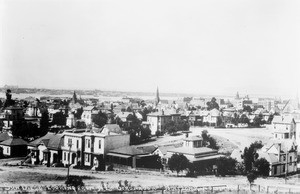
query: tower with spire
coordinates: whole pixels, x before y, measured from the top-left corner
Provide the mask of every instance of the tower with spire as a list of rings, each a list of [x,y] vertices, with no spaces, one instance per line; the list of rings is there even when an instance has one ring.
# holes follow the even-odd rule
[[[159,91],[158,86],[157,88],[155,101],[156,105],[160,102]]]
[[[72,99],[72,101],[74,104],[77,103],[77,96],[75,91],[74,91]]]

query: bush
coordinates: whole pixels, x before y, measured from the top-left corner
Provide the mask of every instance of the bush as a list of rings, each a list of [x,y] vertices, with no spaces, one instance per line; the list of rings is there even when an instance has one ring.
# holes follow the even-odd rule
[[[230,158],[223,157],[221,157],[217,159],[216,163],[218,175],[224,176],[228,175],[232,175],[236,174],[236,167],[237,161],[235,159],[228,157]]]
[[[114,167],[113,164],[111,164],[107,167],[107,171],[114,171]]]
[[[78,188],[80,188],[84,187],[84,184],[81,177],[79,176],[74,175],[70,175],[66,181],[65,184],[68,186],[74,187],[77,192],[78,190]]]

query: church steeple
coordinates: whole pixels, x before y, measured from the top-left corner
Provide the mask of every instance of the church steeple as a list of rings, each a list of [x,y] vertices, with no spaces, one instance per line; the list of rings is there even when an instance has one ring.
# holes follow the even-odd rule
[[[160,102],[159,91],[158,86],[157,88],[155,101],[156,105]]]
[[[77,101],[77,96],[75,91],[74,91],[72,99],[73,103],[76,103]]]

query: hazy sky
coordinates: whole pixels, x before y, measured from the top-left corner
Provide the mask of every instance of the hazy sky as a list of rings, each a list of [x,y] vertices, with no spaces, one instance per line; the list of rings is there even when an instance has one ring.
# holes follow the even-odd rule
[[[245,1],[239,0],[190,0],[186,1],[168,0],[99,0],[95,1],[83,0],[1,0],[1,25],[2,31],[0,57],[0,87],[5,84],[34,87],[93,89],[131,91],[146,91],[155,92],[157,85],[161,92],[183,92],[209,94],[234,94],[238,91],[243,94],[284,95],[295,96],[300,87],[300,1],[256,0]]]

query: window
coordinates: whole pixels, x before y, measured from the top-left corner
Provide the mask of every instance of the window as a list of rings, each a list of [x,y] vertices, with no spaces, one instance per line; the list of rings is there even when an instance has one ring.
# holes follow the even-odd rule
[[[283,156],[283,161],[287,160],[286,159],[286,156],[284,154]]]
[[[283,170],[281,171],[285,172],[285,165],[283,165]]]
[[[278,174],[277,173],[277,166],[274,166],[274,175]]]
[[[292,156],[290,156],[290,162],[292,162]]]
[[[66,152],[64,152],[64,160],[66,160]]]
[[[68,146],[72,145],[72,139],[70,138],[69,137],[67,146],[70,147]]]
[[[86,141],[87,148],[90,148],[90,140],[88,138]]]
[[[79,140],[77,140],[76,147],[79,148]]]
[[[7,152],[9,155],[9,147],[7,147]]]
[[[99,140],[99,149],[101,149],[101,140]]]
[[[89,155],[88,154],[84,155],[87,156],[85,158],[86,160],[84,161],[89,162]]]

